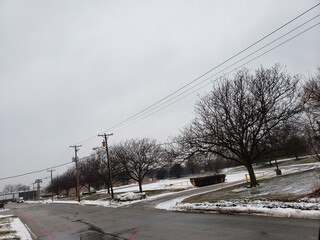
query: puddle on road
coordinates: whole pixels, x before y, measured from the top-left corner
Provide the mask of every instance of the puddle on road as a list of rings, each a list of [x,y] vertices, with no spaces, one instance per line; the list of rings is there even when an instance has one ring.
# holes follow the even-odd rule
[[[101,229],[95,226],[90,223],[86,222],[81,219],[76,219],[78,220],[73,220],[75,221],[83,223],[87,225],[88,226],[88,230],[80,234],[80,240],[125,240],[125,238],[120,237],[115,234],[107,233],[106,233]]]
[[[93,231],[87,231],[89,232],[82,233],[80,236],[80,240],[122,240],[124,239],[116,236],[109,235],[104,233]]]

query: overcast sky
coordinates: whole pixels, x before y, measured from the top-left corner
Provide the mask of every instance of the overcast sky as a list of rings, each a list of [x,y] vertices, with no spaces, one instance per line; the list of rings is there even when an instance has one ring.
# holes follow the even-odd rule
[[[68,146],[81,143],[83,146],[79,152],[80,158],[92,153],[92,148],[101,145],[101,139],[97,135],[163,98],[204,73],[318,3],[316,0],[232,0],[228,1],[208,0],[183,0],[107,1],[55,0],[49,1],[0,0],[0,178],[7,177],[70,162],[74,151]],[[109,138],[110,145],[129,138],[151,137],[162,143],[174,135],[194,117],[193,112],[194,104],[199,96],[212,89],[210,84],[195,93],[140,121],[128,122],[129,126],[125,125],[108,131],[115,134]],[[249,69],[254,70],[260,66],[269,67],[276,63],[284,64],[290,74],[301,74],[304,79],[308,78],[320,64],[320,25],[248,64]],[[208,75],[213,75],[320,13],[320,6],[299,19]],[[320,21],[319,17],[242,62],[227,69],[225,73],[235,70],[240,65]],[[30,186],[35,179],[48,177],[50,173],[42,172],[24,177],[0,181],[0,192],[7,183],[22,183]],[[65,167],[55,169],[54,175],[62,173]]]

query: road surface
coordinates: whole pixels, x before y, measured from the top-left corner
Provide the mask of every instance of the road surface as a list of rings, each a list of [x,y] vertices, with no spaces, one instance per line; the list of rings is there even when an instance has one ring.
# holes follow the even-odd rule
[[[158,240],[163,239],[188,240],[237,239],[242,240],[259,239],[282,239],[318,239],[319,227],[319,221],[313,220],[278,218],[251,216],[230,215],[216,214],[204,214],[171,212],[147,208],[133,207],[111,208],[86,206],[67,204],[13,204],[5,205],[12,210],[3,212],[2,214],[13,214],[18,215],[23,222],[28,225],[34,235],[34,239],[53,240],[80,239],[84,240],[121,239],[136,240],[153,239]]]

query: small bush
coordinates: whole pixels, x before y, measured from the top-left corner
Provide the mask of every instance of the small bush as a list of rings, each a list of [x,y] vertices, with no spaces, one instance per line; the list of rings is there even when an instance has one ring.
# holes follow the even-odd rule
[[[202,177],[190,178],[191,183],[195,186],[198,187],[206,186],[216,184],[221,183],[225,181],[225,174],[219,174],[215,175]]]

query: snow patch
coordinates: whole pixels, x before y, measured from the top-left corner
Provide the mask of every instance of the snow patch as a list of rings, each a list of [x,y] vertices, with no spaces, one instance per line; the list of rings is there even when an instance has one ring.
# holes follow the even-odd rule
[[[19,240],[32,240],[32,238],[29,232],[25,226],[20,220],[19,218],[13,218],[12,222],[11,223],[11,227],[16,233],[15,235],[21,239]]]
[[[146,193],[141,193],[127,192],[127,193],[116,195],[114,198],[115,201],[125,202],[126,201],[132,201],[144,199],[146,198]]]
[[[155,208],[176,211],[202,211],[211,212],[228,213],[251,214],[264,215],[278,217],[304,218],[313,219],[320,219],[320,198],[311,199],[307,198],[301,199],[297,202],[282,202],[278,201],[258,200],[237,200],[227,201],[223,200],[210,203],[211,202],[197,203],[181,203],[185,198],[180,199],[176,199],[166,202],[158,204]]]
[[[1,231],[8,231],[8,233],[2,233],[0,239],[13,239],[28,240],[32,240],[32,238],[29,232],[26,227],[20,220],[18,217],[11,215],[0,215],[0,227]]]

